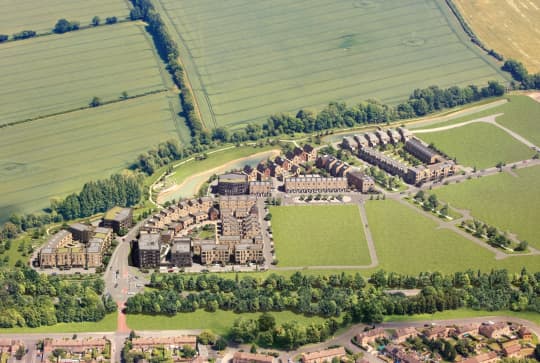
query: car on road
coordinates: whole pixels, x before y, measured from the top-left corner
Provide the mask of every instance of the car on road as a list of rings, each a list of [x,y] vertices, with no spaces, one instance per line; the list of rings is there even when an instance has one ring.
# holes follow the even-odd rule
[[[117,282],[114,286],[114,288],[117,288],[118,287],[118,283]]]

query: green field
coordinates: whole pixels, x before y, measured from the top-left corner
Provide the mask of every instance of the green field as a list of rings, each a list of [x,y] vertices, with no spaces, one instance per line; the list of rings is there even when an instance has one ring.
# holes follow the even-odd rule
[[[215,333],[221,335],[227,334],[229,329],[237,318],[257,319],[262,313],[245,313],[239,314],[229,311],[218,310],[215,312],[207,312],[203,310],[198,310],[193,313],[180,313],[172,317],[164,316],[140,315],[127,315],[127,322],[130,329],[137,330],[171,330],[194,329],[210,329]],[[307,324],[311,322],[320,322],[325,319],[318,317],[308,317],[290,312],[286,311],[282,312],[270,312],[276,319],[277,325],[294,320],[302,324]]]
[[[359,212],[358,206],[351,205],[327,206],[301,206],[273,207],[269,210],[272,215],[272,228],[277,258],[279,262],[278,266],[338,266],[369,265],[371,262]]]
[[[61,323],[51,326],[43,326],[35,328],[0,328],[0,334],[37,333],[73,333],[96,332],[112,332],[116,331],[117,325],[117,312],[105,315],[105,318],[98,322],[89,322],[67,323]]]
[[[469,41],[443,0],[408,0],[399,2],[370,0],[328,1],[321,0],[299,1],[276,0],[271,2],[234,0],[222,2],[207,0],[188,0],[181,3],[173,0],[158,0],[157,5],[166,23],[173,27],[181,48],[181,55],[205,120],[239,128],[248,121],[265,119],[269,114],[280,112],[295,112],[301,108],[319,108],[333,100],[342,100],[352,103],[371,98],[376,98],[393,103],[407,99],[414,88],[425,87],[436,84],[440,86],[482,84],[492,79],[502,80],[504,76],[495,65]]]
[[[183,120],[172,121],[171,106],[178,104],[176,95],[169,98],[164,92],[108,105],[8,127],[0,130],[0,220],[5,220],[12,212],[31,212],[49,205],[50,198],[65,195],[70,192],[78,191],[85,182],[102,178],[127,166],[134,161],[139,153],[147,150],[161,141],[178,137],[176,126],[185,128]]]
[[[134,23],[126,23],[117,25],[92,29],[4,44],[0,45],[0,78],[5,86],[0,90],[3,105],[0,109],[0,124],[4,124],[53,114],[67,110],[88,106],[94,95],[104,101],[118,100],[124,91],[130,96],[166,89],[170,83],[169,77],[164,70],[142,25]]]
[[[470,268],[488,271],[493,268],[505,268],[511,271],[519,271],[523,265],[535,272],[540,264],[540,256],[529,256],[511,257],[501,260],[495,260],[493,253],[464,238],[450,230],[436,228],[439,226],[435,222],[423,216],[416,210],[392,200],[384,201],[371,201],[366,204],[370,229],[374,239],[378,257],[380,261],[380,268],[401,273],[416,274],[423,271],[439,271],[445,273],[464,271]],[[482,200],[486,195],[479,194],[477,198]],[[501,212],[501,216],[508,217]],[[445,194],[443,199],[448,200]]]
[[[513,162],[528,159],[534,155],[533,151],[528,147],[518,141],[504,131],[493,125],[482,123],[475,123],[460,127],[439,132],[418,134],[417,136],[428,143],[434,143],[437,149],[441,150],[451,157],[456,157],[459,164],[467,166],[475,166],[479,169],[482,169],[495,166],[499,162]]]
[[[504,316],[525,319],[537,324],[540,324],[540,314],[533,312],[498,311],[488,311],[480,310],[480,311],[468,309],[460,309],[456,310],[448,310],[441,312],[437,312],[433,314],[400,315],[385,316],[384,322],[403,322],[407,321],[442,320],[460,319],[495,316]]]
[[[485,177],[447,186],[436,190],[436,194],[442,199],[459,208],[471,210],[473,216],[504,231],[508,230],[517,234],[520,239],[524,239],[537,248],[540,248],[540,230],[537,226],[540,201],[540,166],[514,170],[518,177],[513,176],[507,173],[501,173],[493,176]]]
[[[44,3],[38,0],[0,0],[0,6],[3,10],[0,16],[0,34],[12,35],[13,33],[25,30],[34,30],[39,34],[51,31],[59,18],[65,18],[71,21],[79,21],[82,26],[90,24],[93,17],[98,15],[104,23],[106,17],[115,16],[122,19],[129,15],[129,9],[125,0],[93,0],[89,2],[78,0],[57,0]]]

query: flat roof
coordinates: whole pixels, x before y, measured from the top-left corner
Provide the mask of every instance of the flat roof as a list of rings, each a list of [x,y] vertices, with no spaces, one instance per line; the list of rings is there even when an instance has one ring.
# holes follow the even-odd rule
[[[172,253],[178,252],[183,253],[189,253],[191,250],[191,246],[190,242],[177,242],[173,243],[171,250]]]
[[[141,234],[139,240],[139,249],[150,250],[159,250],[160,246],[159,247],[160,234],[158,233],[144,233],[146,234]]]
[[[117,206],[115,206],[105,213],[104,218],[104,219],[111,220],[121,220],[127,218],[131,212],[131,208],[125,208]]]

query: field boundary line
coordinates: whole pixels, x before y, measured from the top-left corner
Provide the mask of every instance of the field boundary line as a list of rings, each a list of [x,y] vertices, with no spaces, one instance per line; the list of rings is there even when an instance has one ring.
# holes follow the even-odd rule
[[[85,106],[73,109],[70,109],[59,112],[54,113],[35,117],[27,119],[0,125],[0,129],[7,127],[14,126],[21,124],[40,120],[52,117],[63,115],[95,108],[97,108],[133,99],[140,98],[152,95],[157,94],[168,92],[168,89],[161,89],[159,90],[150,91],[142,94],[135,95],[124,98],[112,100],[104,102],[100,105],[95,107],[89,106]]]
[[[215,113],[209,100],[208,95],[204,87],[200,73],[196,65],[193,60],[193,56],[190,49],[187,46],[182,34],[176,25],[172,20],[167,10],[162,5],[160,0],[151,1],[160,13],[165,16],[161,18],[166,22],[166,26],[173,29],[176,36],[180,41],[178,45],[180,53],[186,55],[192,66],[189,69],[193,71],[198,79],[201,86],[200,90],[205,96],[205,101],[213,123],[216,128],[218,127]],[[177,59],[183,70],[186,81],[186,86],[193,96],[195,107],[194,106],[196,112],[204,126],[208,128],[208,125],[203,116],[200,110],[201,109],[198,97],[195,93],[188,72],[188,68],[180,55]]]

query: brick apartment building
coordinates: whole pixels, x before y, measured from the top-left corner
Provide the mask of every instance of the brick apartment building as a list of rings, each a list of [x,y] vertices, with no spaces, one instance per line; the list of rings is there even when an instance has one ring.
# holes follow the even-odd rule
[[[115,207],[110,210],[106,212],[103,221],[103,226],[108,228],[112,228],[115,233],[119,234],[121,230],[126,230],[132,227],[133,223],[133,212],[132,208]]]

